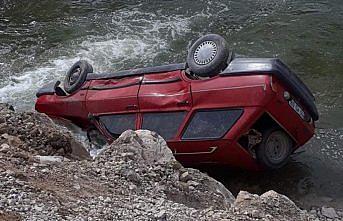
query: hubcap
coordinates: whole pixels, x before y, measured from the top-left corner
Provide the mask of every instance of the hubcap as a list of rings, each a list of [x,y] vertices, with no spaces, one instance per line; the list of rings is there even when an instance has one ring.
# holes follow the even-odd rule
[[[217,53],[217,46],[215,42],[211,41],[206,41],[202,43],[196,48],[194,55],[194,62],[200,65],[205,65],[210,63],[215,57]]]
[[[76,68],[73,72],[70,77],[70,85],[73,85],[78,79],[80,75],[81,71],[81,70],[80,68]]]
[[[276,164],[280,163],[287,158],[288,154],[288,150],[289,146],[288,138],[284,135],[280,133],[276,132],[275,132],[271,134],[270,135],[267,140],[266,145],[266,154],[268,158],[271,162]]]

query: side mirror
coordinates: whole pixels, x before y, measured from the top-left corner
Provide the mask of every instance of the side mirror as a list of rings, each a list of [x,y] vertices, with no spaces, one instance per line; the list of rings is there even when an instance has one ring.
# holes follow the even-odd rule
[[[67,94],[60,85],[61,85],[61,82],[59,81],[57,81],[54,86],[54,90],[57,96],[66,96]]]

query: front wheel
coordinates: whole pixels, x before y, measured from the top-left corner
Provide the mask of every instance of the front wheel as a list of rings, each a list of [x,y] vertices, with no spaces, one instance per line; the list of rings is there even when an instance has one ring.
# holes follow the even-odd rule
[[[198,39],[192,46],[189,51],[187,58],[187,65],[190,71],[195,75],[201,77],[213,77],[219,73],[219,72],[227,67],[228,60],[230,53],[228,46],[228,44],[224,38],[216,34],[208,34]]]
[[[290,137],[286,133],[279,129],[272,128],[264,131],[262,141],[259,145],[256,150],[257,160],[264,166],[268,169],[278,169],[284,166],[288,161],[289,157],[292,153],[293,143]]]

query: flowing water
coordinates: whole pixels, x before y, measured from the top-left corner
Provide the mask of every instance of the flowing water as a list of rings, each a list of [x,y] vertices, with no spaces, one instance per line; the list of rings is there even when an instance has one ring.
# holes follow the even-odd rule
[[[259,174],[244,172],[231,172],[225,169],[209,172],[235,192],[242,189],[258,193],[273,189],[285,194],[306,208],[316,205],[330,205],[343,208],[343,44],[343,0],[237,0],[233,1],[215,0],[174,0],[117,1],[105,0],[32,0],[28,1],[14,0],[0,0],[0,102],[9,102],[19,110],[32,110],[35,102],[35,93],[40,86],[55,79],[63,79],[66,71],[78,59],[86,59],[94,66],[95,72],[102,72],[185,61],[187,50],[193,40],[206,33],[216,33],[225,37],[238,55],[248,57],[279,57],[289,64],[309,86],[315,95],[320,114],[317,134],[303,149],[304,153],[293,156],[292,161],[281,171]]]

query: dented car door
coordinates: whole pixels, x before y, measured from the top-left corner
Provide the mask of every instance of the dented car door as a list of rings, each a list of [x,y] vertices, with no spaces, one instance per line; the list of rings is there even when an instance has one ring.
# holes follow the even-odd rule
[[[173,71],[164,73],[146,74],[141,84],[138,97],[140,109],[141,123],[140,128],[152,130],[157,132],[168,141],[169,140],[175,140],[185,121],[185,119],[192,106],[192,99],[191,95],[190,84],[182,79],[180,70]]]

